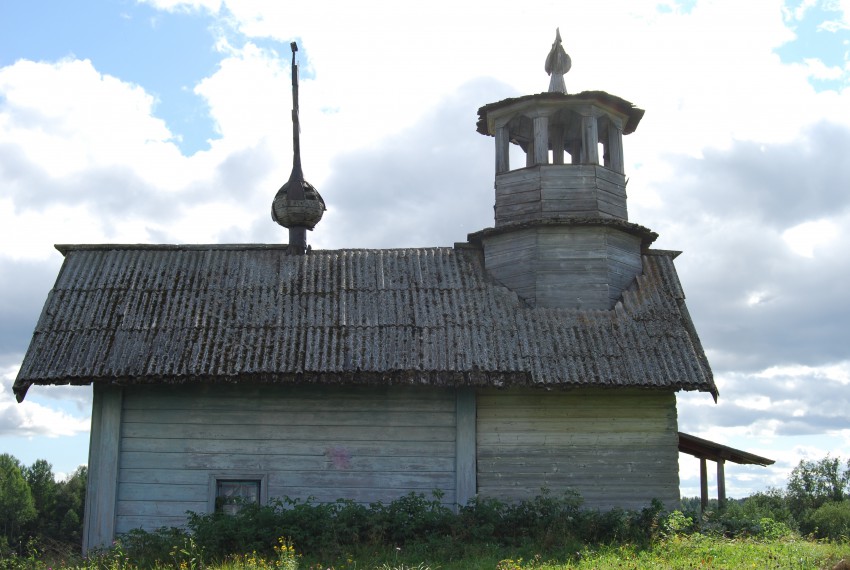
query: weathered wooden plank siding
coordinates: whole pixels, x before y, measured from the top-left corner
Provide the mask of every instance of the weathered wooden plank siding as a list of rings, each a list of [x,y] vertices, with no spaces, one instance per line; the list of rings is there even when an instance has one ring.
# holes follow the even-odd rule
[[[217,477],[266,476],[268,497],[316,498],[319,502],[347,498],[361,502],[388,501],[413,491],[429,495],[435,489],[442,489],[446,504],[456,502],[456,398],[454,390],[360,387],[266,386],[192,386],[126,387],[123,404],[116,512],[116,532],[186,523],[185,511],[208,512],[213,478]]]
[[[644,390],[608,390],[589,389],[560,392],[546,392],[526,390],[479,390],[477,403],[478,487],[479,495],[518,500],[533,497],[545,488],[556,494],[569,489],[581,493],[586,507],[604,509],[615,507],[642,509],[655,497],[670,506],[679,500],[677,420],[674,393]]]
[[[114,536],[116,521],[116,486],[119,464],[120,431],[122,420],[122,409],[123,389],[119,387],[98,385],[93,386],[93,401],[85,513],[83,529],[83,550],[85,554],[89,549],[111,545]]]
[[[575,166],[562,167],[551,165],[545,165],[521,169],[498,175],[496,181],[495,221],[497,227],[503,223],[527,221],[566,216],[583,217],[608,217],[626,220],[628,218],[624,175],[601,166]]]
[[[489,238],[485,247],[485,256],[488,272],[528,302],[542,306],[609,309],[614,306],[624,290],[642,270],[639,237],[606,227],[576,227],[561,226],[522,229]]]

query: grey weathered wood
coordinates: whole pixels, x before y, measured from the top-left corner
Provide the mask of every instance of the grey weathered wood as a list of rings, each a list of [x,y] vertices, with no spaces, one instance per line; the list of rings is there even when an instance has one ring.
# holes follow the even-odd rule
[[[325,450],[316,448],[314,440],[308,439],[266,440],[258,439],[229,439],[225,440],[198,438],[192,441],[192,450],[196,452],[275,454],[289,453],[299,455],[323,454]],[[450,441],[370,441],[340,440],[353,453],[360,455],[372,455],[383,454],[397,456],[407,456],[422,453],[443,456],[450,454],[454,451],[454,439]],[[184,438],[142,438],[134,437],[122,439],[122,450],[126,452],[144,452],[165,453],[176,452],[184,447]]]
[[[549,135],[549,120],[547,116],[538,116],[533,119],[534,139],[534,163],[541,165],[548,164],[549,148],[549,143],[548,139]]]
[[[322,487],[322,488],[288,486],[271,486],[270,493],[274,496],[286,496],[298,498],[304,500],[310,496],[314,502],[325,503],[335,502],[341,497],[365,505],[378,502],[386,504],[402,496],[412,493],[421,494],[428,498],[435,498],[434,491],[439,489],[442,494],[440,501],[444,506],[451,508],[456,504],[454,489],[444,490],[438,487],[431,487],[426,489],[416,486],[405,487],[404,485],[398,485],[392,489],[384,487],[373,488],[363,487],[340,487],[332,489]]]
[[[705,512],[707,510],[709,501],[708,494],[707,467],[705,458],[700,458],[700,482],[701,512]]]
[[[549,139],[552,150],[552,164],[559,165],[564,165],[565,143],[565,130],[563,125],[557,124],[550,124]]]
[[[476,485],[477,474],[476,469],[476,402],[474,389],[467,387],[457,388],[457,402],[456,406],[457,420],[456,461],[456,498],[458,505],[465,506],[477,493]]]
[[[372,426],[415,427],[425,425],[430,427],[441,426],[455,427],[455,412],[430,412],[427,417],[407,411],[383,411],[375,415],[366,415],[361,411],[353,411],[339,409],[334,411],[334,425],[349,426]],[[124,420],[128,423],[163,423],[171,421],[183,424],[209,424],[209,412],[201,410],[185,410],[178,416],[167,410],[126,410]],[[297,411],[293,410],[263,417],[263,426],[316,426],[317,411]],[[253,409],[217,410],[215,421],[219,425],[245,426],[257,419],[257,411]]]
[[[724,508],[726,503],[725,472],[724,473],[725,461],[721,459],[717,461],[717,481],[718,503],[720,509]]]
[[[521,297],[530,303],[541,306],[569,308],[611,309],[624,291],[642,271],[640,238],[614,228],[599,226],[545,226],[524,228],[488,237],[484,242],[485,267],[493,277],[513,290]]]
[[[115,534],[117,485],[118,487],[119,453],[123,388],[100,384],[94,384],[93,391],[92,426],[90,440],[85,516],[83,528],[83,553],[93,548],[110,546]]]
[[[444,492],[442,502],[451,506],[457,501],[457,397],[454,389],[387,387],[332,387],[269,385],[247,386],[212,385],[208,386],[135,387],[126,389],[124,400],[126,410],[122,432],[116,529],[126,529],[133,522],[149,529],[174,522],[188,507],[204,513],[210,509],[216,478],[261,478],[261,494],[270,498],[283,495],[298,499],[313,496],[325,502],[345,498],[361,502],[388,501],[413,491],[429,495],[435,488]]]
[[[129,468],[186,469],[237,470],[241,472],[255,470],[282,472],[287,471],[319,471],[335,468],[333,457],[330,453],[306,456],[289,455],[273,456],[257,456],[253,454],[185,453],[174,453],[170,454],[138,452],[121,452],[121,463]],[[380,471],[384,473],[397,472],[425,471],[454,472],[454,457],[434,457],[416,456],[408,457],[358,456],[347,459],[345,469],[354,472],[367,472]],[[325,445],[328,440],[324,440],[320,445]]]
[[[545,486],[554,494],[569,490],[580,492],[589,508],[610,508],[614,506],[640,509],[656,497],[672,507],[678,500],[678,442],[674,396],[673,392],[576,390],[558,393],[513,389],[509,390],[480,390],[478,400],[478,473],[479,495],[521,499],[532,497]]]
[[[584,164],[599,164],[598,147],[599,139],[597,127],[597,120],[596,116],[588,115],[581,116],[582,134],[582,155]]]
[[[509,143],[510,134],[507,125],[496,128],[495,140],[496,146],[496,175],[510,171]]]
[[[185,512],[190,511],[200,513],[204,513],[207,509],[208,504],[205,493],[203,501],[166,501],[153,497],[147,500],[125,501],[127,500],[118,501],[116,508],[117,519],[120,521],[124,516],[149,516],[176,517],[182,514],[185,522]]]
[[[609,123],[607,131],[607,150],[609,158],[610,169],[618,173],[624,173],[624,162],[622,140],[622,130],[614,125]]]
[[[327,386],[309,385],[305,386],[277,385],[272,388],[277,397],[268,399],[263,397],[268,391],[267,385],[195,384],[192,390],[175,390],[173,386],[164,385],[147,387],[124,404],[124,410],[196,410],[227,411],[251,405],[255,411],[271,410],[283,412],[295,411],[334,412],[341,410],[339,398],[328,398]],[[418,411],[429,413],[444,410],[447,401],[454,401],[441,390],[417,390],[416,398],[411,401],[410,391],[393,387],[370,387],[366,390],[346,389],[344,409],[348,411],[376,412],[383,411],[391,412]]]
[[[127,437],[144,438],[148,437],[161,438],[170,433],[179,438],[230,439],[235,440],[265,438],[272,439],[280,436],[281,427],[275,425],[239,426],[211,424],[185,424],[174,422],[168,422],[155,425],[142,423],[125,424],[124,428]],[[345,426],[295,426],[287,427],[287,433],[295,440],[305,440],[311,437],[334,437],[351,441],[394,441],[399,437],[408,437],[416,441],[454,441],[454,427],[425,426],[417,427],[401,426],[390,431],[386,426],[370,426],[346,431],[343,438],[341,431]]]
[[[146,501],[151,495],[151,489],[161,500],[172,501],[199,501],[206,500],[208,494],[209,486],[206,479],[196,474],[195,479],[199,482],[195,484],[160,484],[152,485],[148,483],[128,483],[121,480],[118,490],[118,501],[130,501],[137,500]]]
[[[135,529],[143,528],[152,529],[163,527],[181,527],[185,526],[187,519],[185,512],[178,515],[172,516],[164,516],[160,515],[150,516],[139,516],[135,515],[127,516],[123,516],[117,521],[116,528],[116,534],[120,534],[127,533]]]
[[[539,165],[498,175],[496,181],[496,198],[495,213],[497,227],[504,223],[568,217],[596,217],[628,220],[624,175],[596,165]]]

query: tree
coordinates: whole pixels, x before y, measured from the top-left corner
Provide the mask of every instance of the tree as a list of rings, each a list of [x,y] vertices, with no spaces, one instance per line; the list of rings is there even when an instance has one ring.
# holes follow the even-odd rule
[[[58,523],[54,512],[56,499],[57,485],[51,464],[45,460],[39,459],[34,462],[31,467],[23,469],[23,474],[30,488],[37,515],[30,527],[32,533],[44,535],[53,536],[58,528]]]
[[[32,495],[28,484],[23,475],[19,461],[9,454],[1,454],[0,459],[0,529],[10,545],[19,546],[23,526],[37,517]]]
[[[66,542],[81,543],[82,539],[82,524],[84,512],[87,480],[87,466],[80,466],[66,479],[58,484],[57,488],[54,514],[58,529],[58,533],[56,537]]]
[[[839,502],[850,497],[850,460],[847,461],[846,468],[842,470],[841,458],[833,458],[828,455],[817,461],[801,461],[791,474],[787,487],[788,498],[791,507],[795,514],[801,513],[806,510],[815,509],[828,502]]]

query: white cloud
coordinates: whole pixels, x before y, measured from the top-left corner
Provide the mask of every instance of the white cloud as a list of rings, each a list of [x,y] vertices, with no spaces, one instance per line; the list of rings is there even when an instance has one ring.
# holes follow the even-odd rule
[[[817,247],[833,242],[839,235],[839,229],[835,223],[829,220],[816,220],[818,221],[805,222],[788,229],[783,232],[782,237],[790,249],[795,253],[804,257],[813,258]]]
[[[787,366],[773,366],[754,375],[760,378],[773,379],[779,379],[783,378],[790,379],[815,377],[830,382],[836,382],[842,384],[850,384],[850,360],[838,363],[814,367],[797,365]]]
[[[18,370],[18,366],[13,366],[0,370],[0,436],[12,434],[25,437],[41,436],[52,437],[70,436],[80,433],[88,432],[90,428],[90,416],[76,416],[52,407],[33,402],[31,399],[20,404],[16,403],[12,394],[11,388]]]
[[[29,158],[40,165],[52,177],[63,177],[97,165],[136,164],[141,168],[173,159],[176,149],[170,142],[171,135],[163,121],[152,116],[154,101],[142,88],[98,72],[89,60],[66,59],[54,64],[21,60],[10,66],[0,69],[0,90],[4,97],[0,143],[13,143],[24,150]]]

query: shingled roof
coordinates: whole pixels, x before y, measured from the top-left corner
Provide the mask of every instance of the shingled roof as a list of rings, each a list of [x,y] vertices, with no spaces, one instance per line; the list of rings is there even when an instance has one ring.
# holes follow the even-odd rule
[[[442,248],[314,251],[302,257],[288,254],[285,246],[246,245],[149,246],[145,245],[56,246],[67,258],[44,307],[13,389],[20,402],[31,384],[234,382],[463,385],[492,386],[512,385],[634,387],[716,391],[711,371],[686,309],[671,252],[648,252],[643,258],[643,272],[612,311],[533,308],[486,276],[478,249],[468,245]]]

